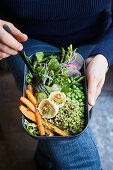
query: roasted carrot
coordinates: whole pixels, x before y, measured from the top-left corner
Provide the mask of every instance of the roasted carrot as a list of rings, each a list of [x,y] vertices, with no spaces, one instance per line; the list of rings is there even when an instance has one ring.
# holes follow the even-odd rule
[[[51,130],[46,127],[45,128],[45,132],[50,136],[54,136],[54,134]]]
[[[60,129],[56,126],[42,119],[42,122],[44,126],[53,131],[63,136],[71,136],[69,134],[64,131]]]
[[[26,105],[27,105],[27,106],[31,111],[35,112],[35,106],[26,98],[22,96],[20,99],[20,101]]]
[[[30,83],[28,86],[27,84],[27,88],[31,93],[33,96],[33,87]]]
[[[41,118],[41,123],[42,121],[43,126],[59,134],[63,136],[71,136],[69,134],[64,131],[60,129],[56,126],[48,122]],[[36,122],[36,118],[34,113],[30,111],[27,111],[27,108],[23,106],[20,106],[19,108],[26,117],[35,122]],[[38,110],[37,111],[39,114]]]
[[[40,121],[42,126],[43,123],[43,126],[61,135],[62,136],[71,136],[69,134],[60,129],[56,126],[48,122],[41,118],[41,116],[39,112],[38,111],[37,109],[35,113],[35,115],[33,112],[29,111],[27,111],[28,109],[22,105],[19,107],[19,108],[26,117],[31,120],[35,122],[39,121],[38,120],[38,116],[39,116],[39,120],[42,120]],[[37,121],[36,119],[37,117]],[[40,126],[40,123],[39,124]]]
[[[35,122],[36,122],[35,114],[31,111],[28,110],[25,106],[21,105],[20,106],[19,108],[20,110],[23,114],[24,115],[29,119]]]
[[[34,113],[33,112],[28,110],[25,106],[21,105],[20,106],[19,108],[20,110],[23,114],[25,116],[29,119],[33,121],[34,122],[36,122],[36,118]],[[54,136],[53,132],[50,130],[46,128],[45,127],[45,132],[50,136]]]
[[[40,135],[43,136],[45,135],[45,131],[44,127],[42,123],[42,118],[38,110],[37,104],[35,107],[35,115],[38,128],[39,132]]]
[[[26,95],[30,101],[31,101],[33,105],[36,105],[37,101],[36,99],[31,92],[27,89],[26,92],[25,90]]]

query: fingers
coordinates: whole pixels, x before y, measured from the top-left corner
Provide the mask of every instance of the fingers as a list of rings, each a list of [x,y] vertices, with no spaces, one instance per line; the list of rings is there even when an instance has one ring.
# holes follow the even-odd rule
[[[7,46],[8,46],[13,49],[17,51],[21,51],[23,48],[22,44],[17,41],[13,36],[8,33],[3,29],[0,29],[0,42],[6,45]]]
[[[86,69],[88,65],[90,62],[91,62],[94,57],[95,56],[90,56],[90,57],[86,59],[85,63],[86,65]]]
[[[93,106],[88,105],[88,106],[89,112]]]
[[[105,78],[101,80],[96,87],[95,100],[96,101],[101,92],[101,90],[103,86],[105,79]],[[89,112],[91,110],[92,106],[93,105],[88,104]]]
[[[96,97],[95,99],[95,97],[97,85],[96,77],[93,75],[94,76],[89,76],[88,79],[88,102],[90,106],[94,106],[95,104]]]
[[[6,58],[10,56],[10,55],[3,52],[0,52],[0,60]]]
[[[27,35],[24,34],[13,25],[13,24],[6,21],[0,20],[0,61],[3,58],[5,58],[11,55],[15,55],[19,52],[17,51],[21,51],[23,49],[23,45],[19,42],[23,42],[27,40],[28,39]],[[6,31],[5,31],[3,27],[4,25],[8,25],[8,26],[11,30],[14,36],[14,37],[11,35]]]
[[[5,24],[8,25],[14,35],[14,37],[15,37],[17,41],[22,42],[26,41],[28,38],[26,34],[24,34],[11,23],[10,23],[6,21],[0,20],[0,24],[2,28],[3,28],[3,27]]]
[[[98,84],[97,87],[95,97],[97,99],[101,92],[101,90],[103,86],[105,79],[104,77]]]
[[[11,55],[16,55],[17,53],[17,51],[12,49],[12,48],[9,47],[1,43],[0,44],[0,51]]]

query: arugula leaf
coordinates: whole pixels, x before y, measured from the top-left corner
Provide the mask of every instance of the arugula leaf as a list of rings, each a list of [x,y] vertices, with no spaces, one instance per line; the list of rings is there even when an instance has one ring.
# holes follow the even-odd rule
[[[42,59],[41,62],[44,62],[48,60],[53,58],[57,58],[57,55],[53,56],[49,56]]]
[[[50,70],[57,71],[60,67],[60,65],[57,59],[54,58],[50,59],[49,63],[48,64],[48,65],[50,69]]]

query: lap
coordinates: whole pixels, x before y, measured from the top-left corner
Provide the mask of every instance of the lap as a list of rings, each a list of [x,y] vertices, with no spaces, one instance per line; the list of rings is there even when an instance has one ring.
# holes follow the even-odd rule
[[[83,134],[82,134],[78,137],[69,139],[59,140],[44,140],[39,141],[39,143],[37,151],[37,159],[38,159],[40,163],[46,163],[44,164],[48,166],[51,167],[53,166],[53,169],[60,170],[83,170],[100,170],[100,160],[96,144],[90,128],[91,127],[87,127]],[[42,153],[44,155],[41,157]],[[45,160],[49,159],[48,160],[48,161]]]

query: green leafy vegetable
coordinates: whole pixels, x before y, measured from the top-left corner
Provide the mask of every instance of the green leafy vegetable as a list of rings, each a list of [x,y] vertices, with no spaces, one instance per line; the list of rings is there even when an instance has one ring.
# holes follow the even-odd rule
[[[36,55],[36,59],[38,63],[42,62],[43,56],[44,58],[44,53],[42,52],[38,52],[34,55]]]
[[[57,55],[53,56],[50,56],[43,58],[41,62],[44,62],[50,60],[48,59],[52,59],[55,58],[53,59],[57,58]]]
[[[50,59],[49,63],[48,64],[48,65],[50,69],[50,70],[57,71],[59,69],[60,65],[57,59],[54,58]]]

